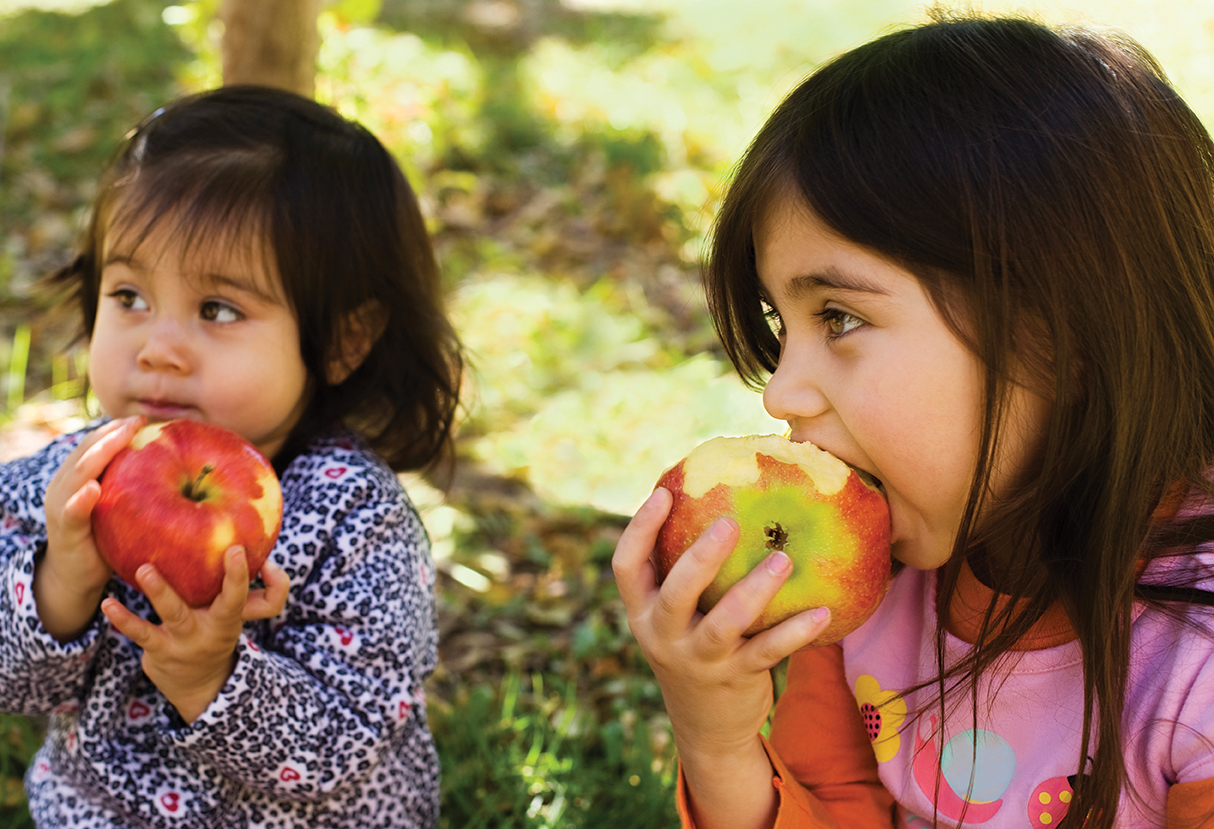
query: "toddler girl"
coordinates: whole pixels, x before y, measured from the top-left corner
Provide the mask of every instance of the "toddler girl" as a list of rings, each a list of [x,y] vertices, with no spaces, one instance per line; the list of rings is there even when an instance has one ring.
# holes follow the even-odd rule
[[[366,130],[312,101],[268,88],[230,87],[175,102],[135,129],[104,178],[81,252],[53,281],[72,290],[89,342],[89,381],[107,421],[55,441],[35,455],[0,468],[0,708],[49,718],[49,734],[26,776],[29,809],[39,827],[423,827],[438,819],[438,765],[426,719],[423,684],[435,663],[434,573],[426,533],[393,471],[426,467],[448,451],[461,369],[461,349],[443,313],[437,269],[415,196],[388,151]],[[136,587],[115,579],[93,545],[89,516],[99,494],[98,475],[142,423],[179,418],[199,419],[238,432],[273,461],[285,500],[281,535],[253,590],[241,549],[228,550],[223,591],[208,608],[188,608],[149,564],[138,572]]]
[[[748,640],[740,636],[797,565],[775,552],[705,616],[694,605],[738,537],[737,524],[723,518],[690,548],[658,588],[648,558],[672,497],[659,488],[639,511],[620,541],[614,563],[630,623],[660,682],[681,756],[680,808],[685,826],[712,827],[1137,827],[1214,825],[1214,552],[1214,143],[1144,51],[1128,40],[1021,20],[972,18],[937,19],[856,48],[817,70],[778,107],[749,148],[721,208],[705,275],[710,308],[726,350],[744,378],[763,388],[766,410],[789,424],[792,440],[813,442],[879,479],[890,504],[895,577],[875,616],[839,644],[809,650],[830,616],[815,608]],[[764,738],[774,690],[769,669],[791,653],[786,686]]]

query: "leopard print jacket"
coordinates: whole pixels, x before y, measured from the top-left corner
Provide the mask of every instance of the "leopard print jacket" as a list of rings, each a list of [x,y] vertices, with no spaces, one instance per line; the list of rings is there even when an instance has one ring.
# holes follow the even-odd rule
[[[240,639],[235,670],[209,709],[187,725],[140,669],[141,650],[98,615],[77,640],[60,645],[40,625],[31,590],[35,564],[46,545],[43,496],[51,476],[88,429],[59,438],[33,456],[0,466],[0,710],[48,718],[48,738],[28,769],[25,788],[37,827],[108,828],[286,829],[290,827],[431,827],[438,817],[438,761],[427,723],[423,682],[436,665],[435,571],[423,525],[394,473],[356,437],[345,432],[320,437],[282,472],[284,514],[281,534],[271,555],[290,577],[289,600],[278,618],[247,623]],[[137,614],[156,622],[150,602],[116,578],[106,590]]]

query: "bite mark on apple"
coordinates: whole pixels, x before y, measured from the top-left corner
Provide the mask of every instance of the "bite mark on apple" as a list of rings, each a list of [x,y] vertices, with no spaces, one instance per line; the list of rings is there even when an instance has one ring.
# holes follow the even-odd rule
[[[261,518],[266,535],[277,534],[279,523],[281,519],[282,505],[281,490],[277,480],[273,475],[268,474],[258,477],[257,482],[262,493],[249,501]]]
[[[149,424],[137,431],[130,441],[129,446],[132,450],[139,450],[158,438],[168,422],[158,423]]]
[[[737,440],[723,437],[714,438],[696,447],[684,461],[685,480],[684,489],[691,498],[702,498],[713,486],[724,484],[729,487],[740,487],[755,483],[760,477],[758,455],[762,454],[782,463],[799,466],[811,480],[820,495],[831,497],[843,489],[850,474],[850,468],[820,448],[810,443],[796,443],[776,435],[746,437],[756,451],[747,458],[725,465],[705,460],[717,456],[715,441]]]

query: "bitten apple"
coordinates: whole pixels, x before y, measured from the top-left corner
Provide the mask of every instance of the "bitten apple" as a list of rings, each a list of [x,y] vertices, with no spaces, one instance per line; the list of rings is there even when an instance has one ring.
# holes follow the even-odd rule
[[[266,458],[243,438],[223,428],[192,420],[177,420],[146,425],[110,462],[100,479],[101,493],[92,515],[94,537],[100,554],[123,580],[135,587],[135,573],[142,564],[151,562],[184,601],[194,607],[210,604],[223,587],[225,551],[237,543],[245,548],[249,574],[258,574],[278,536],[282,514],[282,497],[276,474]]]
[[[739,543],[700,598],[699,609],[706,614],[734,584],[777,549],[785,551],[794,568],[785,584],[746,633],[749,637],[805,610],[825,605],[832,611],[831,622],[815,644],[834,642],[859,627],[873,613],[885,594],[891,574],[890,521],[886,499],[870,478],[813,444],[793,442],[777,435],[714,438],[703,443],[661,476],[657,484],[673,493],[672,509],[658,536],[653,558],[660,579],[664,579],[677,559],[718,517],[730,516],[740,525]]]

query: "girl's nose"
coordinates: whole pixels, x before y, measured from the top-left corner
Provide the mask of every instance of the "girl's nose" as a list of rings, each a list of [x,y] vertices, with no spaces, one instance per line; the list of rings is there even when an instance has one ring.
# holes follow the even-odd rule
[[[769,415],[776,419],[790,422],[817,417],[830,409],[830,403],[821,383],[821,379],[813,369],[813,361],[799,356],[786,346],[782,351],[778,366],[763,390],[763,404]]]
[[[177,321],[167,318],[161,318],[152,325],[138,353],[138,362],[141,368],[149,370],[166,370],[182,372],[187,371],[190,363],[189,357],[188,336]]]

